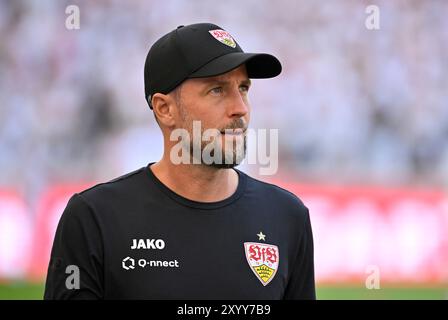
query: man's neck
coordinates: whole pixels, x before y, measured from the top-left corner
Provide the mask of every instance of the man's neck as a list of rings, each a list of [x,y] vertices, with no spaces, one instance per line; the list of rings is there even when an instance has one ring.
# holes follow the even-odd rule
[[[237,189],[239,180],[237,171],[230,169],[220,169],[205,165],[191,164],[182,164],[176,165],[164,156],[160,161],[150,166],[150,168],[155,176],[166,186],[171,190],[185,198],[195,201],[202,202],[214,202],[223,200],[231,196]]]

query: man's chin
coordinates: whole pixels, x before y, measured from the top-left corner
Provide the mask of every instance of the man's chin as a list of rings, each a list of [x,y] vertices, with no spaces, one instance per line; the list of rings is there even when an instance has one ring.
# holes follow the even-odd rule
[[[238,153],[234,153],[231,155],[225,156],[220,159],[209,159],[207,160],[212,160],[212,161],[208,161],[206,162],[208,166],[219,169],[229,169],[233,168],[237,166],[243,162],[246,155],[246,148],[244,147],[245,148]],[[203,162],[205,162],[204,160],[203,158]],[[218,160],[217,161],[213,161],[214,160]]]
[[[210,163],[212,164],[207,164],[207,166],[212,167],[218,169],[230,169],[235,167],[239,165],[241,163],[228,163],[230,164],[222,163]]]

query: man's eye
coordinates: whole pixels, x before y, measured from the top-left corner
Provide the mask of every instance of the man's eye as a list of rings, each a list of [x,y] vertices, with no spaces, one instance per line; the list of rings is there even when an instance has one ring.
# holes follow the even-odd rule
[[[221,87],[214,87],[216,88],[212,88],[209,92],[215,94],[219,94],[223,92],[223,88]]]
[[[241,85],[240,87],[240,91],[244,92],[248,92],[249,90],[249,86],[245,85]]]

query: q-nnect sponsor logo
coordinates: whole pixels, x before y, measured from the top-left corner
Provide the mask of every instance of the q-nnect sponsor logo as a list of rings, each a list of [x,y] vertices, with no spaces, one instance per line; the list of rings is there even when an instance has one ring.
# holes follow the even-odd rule
[[[122,265],[123,269],[128,270],[136,269],[135,268],[135,261],[134,259],[130,257],[127,257],[122,260]]]
[[[122,268],[126,270],[133,270],[137,268],[137,267],[142,268],[152,267],[173,268],[178,268],[180,267],[179,263],[177,259],[171,260],[148,260],[143,258],[139,259],[135,259],[131,257],[128,256],[122,260]]]
[[[133,270],[137,268],[157,267],[168,268],[180,268],[179,263],[177,259],[169,260],[148,260],[143,258],[137,259],[133,257],[127,256],[122,261],[122,268],[125,270]],[[163,250],[165,247],[165,241],[162,239],[132,239],[130,250]]]

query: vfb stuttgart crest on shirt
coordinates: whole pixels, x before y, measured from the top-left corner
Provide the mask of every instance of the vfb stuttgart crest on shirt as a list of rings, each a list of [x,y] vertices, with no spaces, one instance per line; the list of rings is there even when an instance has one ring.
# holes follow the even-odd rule
[[[279,251],[277,246],[268,244],[252,242],[245,242],[244,245],[246,257],[250,267],[254,273],[265,287],[274,277],[277,271],[279,263]]]

